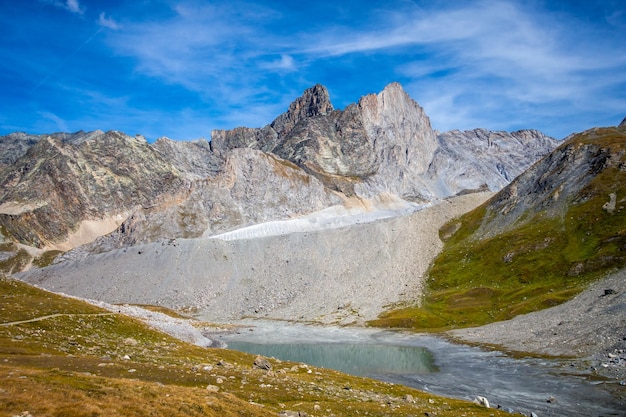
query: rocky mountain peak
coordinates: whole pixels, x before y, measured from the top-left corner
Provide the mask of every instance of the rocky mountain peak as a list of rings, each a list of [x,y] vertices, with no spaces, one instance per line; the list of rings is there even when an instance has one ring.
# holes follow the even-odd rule
[[[624,117],[624,118],[621,123],[620,123],[618,127],[626,127],[626,117]]]
[[[237,127],[231,130],[213,130],[211,136],[211,144],[213,149],[217,151],[225,151],[240,148],[250,148],[270,152],[274,150],[290,133],[299,122],[309,118],[328,115],[335,109],[330,101],[328,90],[323,86],[318,84],[306,90],[302,95],[292,102],[287,111],[279,116],[270,124],[262,128]]]
[[[279,136],[289,133],[300,120],[311,117],[326,115],[334,110],[334,108],[330,100],[328,90],[322,85],[318,84],[306,90],[303,94],[292,103],[287,111],[281,115],[270,124]]]

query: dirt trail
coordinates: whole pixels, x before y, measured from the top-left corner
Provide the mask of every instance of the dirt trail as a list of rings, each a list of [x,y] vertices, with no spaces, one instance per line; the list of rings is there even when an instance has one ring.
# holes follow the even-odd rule
[[[0,326],[4,327],[22,324],[36,322],[48,319],[65,316],[69,317],[80,316],[107,316],[115,314],[113,313],[90,313],[76,314],[56,313],[58,314],[47,315],[25,320],[9,322],[4,323],[0,323]]]

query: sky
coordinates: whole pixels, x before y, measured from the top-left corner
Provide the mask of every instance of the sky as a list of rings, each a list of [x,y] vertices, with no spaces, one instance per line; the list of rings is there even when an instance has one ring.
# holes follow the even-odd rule
[[[367,94],[378,93],[389,83],[398,82],[424,109],[434,129],[441,131],[481,128],[511,131],[532,127],[558,139],[592,127],[617,125],[626,115],[626,3],[621,0],[520,1],[320,0],[316,1],[84,0],[0,0],[0,135],[18,131],[36,134],[102,129],[143,135],[151,142],[162,136],[181,140],[210,139],[212,129],[230,129],[238,126],[261,127],[273,121],[306,89],[318,83],[328,88],[334,108],[342,109]]]

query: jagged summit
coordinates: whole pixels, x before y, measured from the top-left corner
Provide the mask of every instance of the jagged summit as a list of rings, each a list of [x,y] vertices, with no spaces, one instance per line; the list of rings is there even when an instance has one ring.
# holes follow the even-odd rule
[[[620,124],[619,123],[619,127],[626,127],[626,117],[624,117],[624,118]]]
[[[322,115],[326,115],[334,110],[334,108],[331,102],[327,88],[320,84],[318,84],[306,90],[306,91],[290,105],[288,110],[273,121],[270,126],[274,129],[279,136],[282,136],[289,133],[298,122],[303,119]]]
[[[540,157],[550,152],[556,145],[556,140],[547,137],[540,132],[528,130],[512,134],[502,132],[493,135],[485,129],[475,135],[457,131],[436,135],[424,110],[408,94],[399,83],[395,82],[385,87],[381,93],[365,95],[355,104],[351,104],[343,110],[333,110],[325,87],[318,85],[308,89],[290,105],[289,109],[269,125],[262,128],[242,128],[213,131],[212,141],[214,149],[226,151],[237,148],[251,148],[269,152],[292,162],[319,179],[329,188],[343,193],[369,199],[387,192],[408,200],[423,201],[446,197],[463,191],[486,188],[496,192]],[[484,146],[483,137],[494,146]]]

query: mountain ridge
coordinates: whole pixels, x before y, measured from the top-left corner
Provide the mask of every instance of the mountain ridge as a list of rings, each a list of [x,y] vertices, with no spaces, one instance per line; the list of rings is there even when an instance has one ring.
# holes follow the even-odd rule
[[[46,250],[68,250],[97,239],[84,249],[98,251],[161,239],[206,236],[265,221],[278,220],[303,215],[357,198],[366,201],[375,201],[387,195],[414,202],[427,203],[459,193],[480,189],[498,190],[506,181],[493,182],[488,179],[498,170],[492,166],[504,152],[493,147],[494,157],[468,162],[478,154],[474,146],[456,154],[443,150],[445,140],[436,136],[424,111],[397,83],[392,83],[378,94],[367,95],[343,110],[335,110],[325,87],[317,85],[307,90],[270,124],[262,128],[239,128],[229,131],[213,131],[211,141],[176,142],[164,137],[149,145],[142,136],[131,137],[116,131],[77,132],[73,134],[34,135],[14,134],[0,138],[7,145],[6,167],[0,171],[0,232],[6,241]],[[529,166],[537,156],[556,146],[556,142],[536,132],[528,136],[537,142],[537,153],[508,160],[501,170],[514,173]],[[457,181],[454,173],[472,164],[491,167],[472,171],[470,180]],[[436,173],[437,160],[452,161],[456,169]],[[510,134],[503,133],[501,143],[511,143],[515,149],[520,148]],[[288,171],[293,185],[287,188],[284,175]],[[254,170],[253,166],[263,167],[264,171]],[[294,189],[309,190],[293,194]]]

